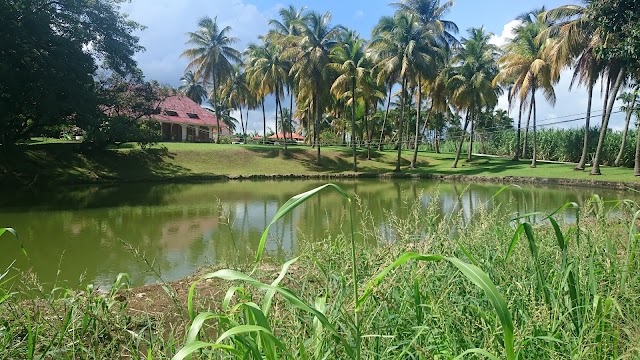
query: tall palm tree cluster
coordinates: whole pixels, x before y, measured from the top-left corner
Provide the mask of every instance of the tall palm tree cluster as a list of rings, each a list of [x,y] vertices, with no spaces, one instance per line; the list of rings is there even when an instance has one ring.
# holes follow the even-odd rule
[[[231,47],[238,40],[230,35],[231,27],[220,28],[215,18],[206,17],[199,21],[197,31],[188,33],[187,48],[182,55],[190,60],[184,76],[181,91],[200,104],[206,98],[212,103],[219,119],[229,118],[228,109],[239,111],[242,134],[246,138],[249,110],[261,108],[263,116],[263,143],[267,133],[265,102],[275,100],[276,136],[282,136],[286,153],[290,135],[296,132],[305,136],[307,144],[317,149],[317,162],[321,160],[321,145],[332,142],[351,146],[353,154],[353,171],[358,169],[357,147],[366,148],[367,159],[371,158],[371,145],[389,144],[397,149],[396,172],[401,170],[403,150],[413,149],[409,167],[416,168],[418,148],[431,130],[437,140],[446,121],[454,131],[447,132],[447,137],[458,142],[453,167],[457,167],[464,143],[468,143],[467,160],[472,160],[473,144],[479,126],[485,134],[491,130],[488,119],[495,118],[504,132],[504,112],[496,111],[499,97],[506,92],[510,107],[518,106],[516,133],[514,160],[530,156],[532,168],[536,166],[537,103],[540,95],[553,106],[556,99],[554,88],[564,68],[573,68],[572,84],[586,85],[589,101],[585,118],[584,152],[577,169],[584,169],[587,162],[592,160],[592,174],[600,174],[600,157],[614,103],[622,88],[636,86],[638,71],[611,57],[604,58],[597,49],[606,41],[616,41],[599,33],[588,0],[585,6],[569,5],[550,10],[538,9],[521,14],[509,42],[500,48],[490,42],[492,34],[481,28],[470,28],[464,37],[457,38],[458,26],[445,18],[454,5],[452,1],[428,0],[400,0],[391,4],[396,12],[380,19],[368,40],[344,26],[332,24],[331,14],[290,6],[279,11],[280,19],[270,20],[270,30],[241,52]],[[603,80],[604,106],[599,142],[593,159],[587,159],[592,94],[597,80]],[[627,95],[628,113],[635,111],[636,97]],[[527,154],[528,142],[532,145],[533,153]]]

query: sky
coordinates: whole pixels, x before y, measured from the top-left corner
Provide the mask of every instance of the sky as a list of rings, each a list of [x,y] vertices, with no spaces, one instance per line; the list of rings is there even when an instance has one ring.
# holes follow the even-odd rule
[[[186,47],[187,32],[196,30],[198,20],[204,16],[216,17],[220,25],[232,27],[231,35],[240,39],[235,45],[238,50],[244,50],[250,42],[258,42],[258,36],[265,34],[269,29],[269,19],[278,19],[278,10],[291,4],[298,8],[303,7],[320,12],[330,12],[333,16],[333,23],[345,26],[358,32],[366,39],[370,38],[371,30],[381,16],[390,15],[395,11],[389,0],[293,0],[286,1],[264,0],[133,0],[122,5],[121,11],[147,28],[137,34],[146,51],[137,54],[135,58],[148,80],[154,80],[177,87],[188,61],[179,56]],[[445,19],[455,22],[460,30],[459,37],[464,37],[468,28],[482,26],[494,35],[492,42],[498,45],[504,44],[511,36],[511,30],[518,24],[514,20],[519,14],[542,7],[553,8],[561,5],[581,3],[574,0],[493,0],[487,1],[457,0]],[[565,70],[555,88],[557,99],[555,106],[549,104],[541,97],[537,97],[538,123],[542,124],[574,119],[585,115],[587,101],[586,90],[576,86],[570,92],[571,70]],[[262,111],[251,111],[248,131],[262,132]],[[267,99],[267,127],[274,129],[275,100]],[[600,84],[596,84],[593,103],[594,114],[598,115],[603,106],[600,91]],[[609,126],[620,130],[624,124],[624,114],[618,113],[613,115]],[[582,127],[582,121],[574,121],[552,126],[565,127]],[[499,101],[499,108],[507,109],[507,100],[505,94]],[[592,123],[600,121],[597,116]]]

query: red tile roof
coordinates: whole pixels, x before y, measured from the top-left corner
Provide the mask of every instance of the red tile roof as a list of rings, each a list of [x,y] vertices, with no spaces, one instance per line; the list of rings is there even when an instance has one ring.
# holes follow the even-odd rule
[[[209,112],[189,98],[183,95],[169,96],[159,104],[160,113],[152,115],[153,118],[160,121],[197,126],[213,127],[213,131],[216,131],[217,122],[215,115]],[[221,132],[224,134],[229,134],[229,130],[221,122]]]
[[[306,138],[305,137],[299,134],[295,133],[291,134],[292,133],[287,133],[286,136],[287,140],[292,140],[290,139],[297,140],[303,140]],[[278,132],[277,137],[275,133],[267,138],[271,139],[284,139],[283,133],[279,133]]]

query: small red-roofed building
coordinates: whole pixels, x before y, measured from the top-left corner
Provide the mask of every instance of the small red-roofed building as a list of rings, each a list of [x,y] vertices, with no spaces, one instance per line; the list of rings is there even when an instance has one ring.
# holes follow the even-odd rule
[[[287,133],[286,136],[287,141],[292,141],[290,140],[297,141],[304,141],[305,137],[299,134],[295,133]],[[281,139],[284,140],[284,133],[277,133],[279,134],[274,134],[268,137],[268,139],[273,140],[277,140]]]
[[[184,95],[167,96],[159,105],[160,113],[149,116],[161,123],[162,138],[166,141],[186,141],[209,142],[214,140],[217,132],[217,123],[215,115],[206,110],[195,102]],[[222,123],[220,123],[221,135],[230,135],[230,130]]]

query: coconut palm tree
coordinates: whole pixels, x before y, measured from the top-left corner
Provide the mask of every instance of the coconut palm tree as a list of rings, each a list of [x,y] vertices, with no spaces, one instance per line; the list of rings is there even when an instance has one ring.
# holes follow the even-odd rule
[[[626,92],[622,94],[617,98],[624,103],[620,110],[625,111],[625,125],[623,131],[622,139],[619,151],[614,162],[615,167],[620,165],[624,150],[629,126],[632,114],[638,108],[636,107],[639,89],[639,85],[634,85],[632,92]]]
[[[188,71],[179,79],[182,81],[182,85],[178,88],[179,92],[180,92],[198,104],[201,105],[204,98],[208,95],[201,81],[197,81],[193,71]]]
[[[497,60],[498,50],[496,46],[489,43],[492,34],[481,28],[473,28],[468,30],[469,38],[462,38],[462,48],[454,55],[452,60],[455,66],[452,70],[453,74],[448,81],[447,85],[451,92],[451,101],[454,106],[467,113],[463,129],[463,135],[470,122],[471,126],[471,135],[467,160],[471,160],[474,130],[474,126],[483,109],[492,109],[497,103],[501,88],[493,84],[493,80],[498,72]],[[460,141],[452,167],[457,167],[464,138],[463,136]]]
[[[406,13],[412,15],[424,34],[429,34],[424,38],[431,48],[431,52],[434,59],[433,64],[438,66],[430,66],[425,70],[430,70],[428,74],[425,72],[418,74],[414,80],[417,90],[417,106],[416,135],[414,145],[414,152],[411,164],[412,169],[416,167],[421,115],[420,109],[423,96],[422,92],[423,86],[435,80],[438,73],[435,69],[440,68],[449,50],[453,46],[458,46],[459,42],[454,35],[458,33],[458,27],[454,22],[442,19],[450,10],[453,5],[453,1],[448,1],[441,5],[439,0],[403,0],[393,4],[401,11]]]
[[[393,17],[383,17],[373,30],[374,36],[369,47],[374,61],[379,83],[383,83],[393,75],[398,75],[401,86],[401,111],[398,128],[398,150],[395,171],[400,171],[401,154],[403,141],[405,102],[410,80],[420,73],[426,72],[429,68],[434,66],[433,43],[432,35],[424,32],[415,19],[414,15],[398,10]]]
[[[533,150],[531,167],[536,167],[537,148],[536,139],[536,92],[541,91],[549,103],[554,105],[556,98],[553,86],[558,82],[561,68],[555,65],[545,48],[551,45],[552,40],[539,37],[542,32],[550,26],[544,19],[545,9],[541,8],[524,14],[517,18],[522,23],[514,29],[515,36],[505,47],[505,52],[499,62],[501,66],[501,70],[493,83],[503,83],[509,79],[515,79],[512,89],[513,94],[518,94],[519,101],[523,103],[530,99],[530,108],[529,117],[533,116]],[[525,131],[524,149],[526,149],[528,122]]]
[[[327,95],[332,81],[327,70],[327,66],[330,62],[330,54],[332,49],[338,45],[337,39],[344,28],[340,26],[331,26],[331,13],[322,14],[315,12],[309,12],[302,20],[296,21],[295,25],[300,34],[292,37],[291,46],[282,54],[288,58],[296,60],[291,67],[290,74],[294,81],[294,85],[298,90],[298,103],[302,102],[305,97],[309,97],[313,106],[313,111],[315,119],[314,134],[317,151],[317,162],[320,163],[320,123],[323,111],[322,102]]]
[[[275,95],[276,107],[276,112],[280,111],[280,118],[283,119],[282,114],[281,96],[284,94],[284,85],[287,80],[290,67],[290,63],[282,54],[282,50],[280,46],[273,43],[266,43],[264,46],[258,47],[254,45],[250,46],[248,66],[247,70],[248,74],[249,83],[253,84],[252,87],[258,90],[260,94],[264,96],[272,93]],[[287,151],[287,142],[284,138],[285,152]],[[276,135],[277,133],[277,121],[276,123]]]
[[[250,93],[244,70],[240,65],[236,65],[231,73],[223,85],[221,91],[222,97],[227,99],[228,104],[234,109],[240,111],[240,122],[244,142],[246,139],[246,128],[243,113],[243,106],[248,105]]]
[[[554,66],[558,68],[572,66],[574,70],[570,88],[577,82],[587,87],[588,99],[586,112],[583,142],[581,158],[576,166],[575,170],[584,170],[587,160],[590,123],[593,92],[596,81],[604,69],[603,62],[595,55],[595,49],[601,45],[601,38],[595,26],[595,22],[587,8],[579,5],[565,5],[548,11],[544,15],[545,21],[551,24],[539,36],[542,40],[553,39],[553,43],[547,47],[548,57],[554,62]]]
[[[393,4],[401,11],[405,12],[412,15],[424,32],[432,34],[437,43],[441,47],[459,46],[459,42],[454,36],[460,31],[454,22],[443,19],[444,16],[450,11],[453,6],[453,1],[447,1],[441,5],[439,0],[402,0]]]
[[[211,99],[215,105],[218,101],[219,87],[227,76],[232,72],[234,63],[241,63],[241,53],[230,46],[237,42],[237,38],[229,36],[232,27],[227,26],[220,29],[217,23],[217,18],[204,17],[198,23],[198,29],[194,32],[187,33],[188,39],[186,44],[194,46],[183,51],[181,56],[186,58],[190,61],[186,68],[189,70],[194,70],[195,78],[202,81],[203,86],[206,87],[211,81]],[[219,143],[220,133],[220,121],[217,120],[217,126],[216,143]],[[218,118],[220,114],[216,113],[216,117]]]
[[[364,40],[360,39],[355,32],[346,42],[337,46],[332,49],[331,54],[332,63],[328,64],[328,68],[338,74],[338,76],[331,86],[331,92],[338,97],[345,99],[350,103],[351,113],[351,142],[353,157],[353,171],[357,173],[357,158],[355,136],[355,129],[357,97],[357,84],[363,81],[364,76],[369,70],[364,64],[366,60],[364,48]]]
[[[220,100],[215,106],[215,113],[219,115],[222,122],[229,130],[230,134],[234,134],[236,132],[238,121],[235,117],[231,116],[231,113],[234,109],[227,100]]]
[[[272,28],[267,35],[267,41],[273,41],[278,44],[283,48],[290,47],[295,37],[300,35],[300,27],[297,25],[304,20],[306,10],[306,6],[297,10],[292,4],[287,8],[283,8],[279,10],[279,14],[282,20],[280,21],[273,19],[268,22]],[[285,83],[290,103],[288,108],[293,109],[293,80],[292,76],[288,76]],[[290,110],[289,115],[290,117],[288,121],[291,122],[293,112]],[[286,132],[284,132],[285,142],[285,148],[286,146]]]

